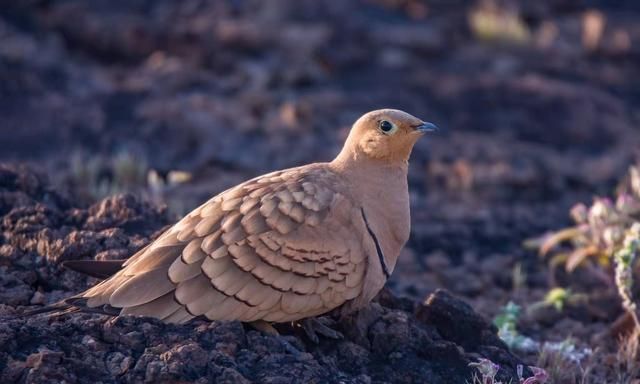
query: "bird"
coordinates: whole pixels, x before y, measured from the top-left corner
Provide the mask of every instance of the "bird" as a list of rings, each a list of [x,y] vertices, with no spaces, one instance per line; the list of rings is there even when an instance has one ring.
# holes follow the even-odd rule
[[[64,300],[61,304],[67,309],[93,311],[115,315],[151,316],[168,323],[183,323],[200,316],[210,320],[237,320],[251,324],[267,332],[274,332],[272,323],[307,321],[304,326],[310,337],[317,339],[316,332],[330,336],[338,334],[323,324],[313,320],[318,316],[334,311],[349,313],[364,307],[376,296],[392,273],[401,250],[410,237],[410,212],[407,173],[409,158],[415,143],[426,133],[437,130],[436,126],[397,109],[380,109],[363,114],[352,126],[341,151],[332,161],[304,165],[259,176],[223,191],[189,213],[152,242],[125,261],[78,260],[66,262],[67,267],[105,280],[79,294]]]

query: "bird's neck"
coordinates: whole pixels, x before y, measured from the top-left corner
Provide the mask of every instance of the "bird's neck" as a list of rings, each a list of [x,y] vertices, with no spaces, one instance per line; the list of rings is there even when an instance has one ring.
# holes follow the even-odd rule
[[[406,179],[408,167],[408,160],[406,156],[399,157],[394,159],[380,158],[376,158],[370,157],[360,151],[354,148],[347,142],[336,158],[330,163],[332,168],[342,173],[357,177],[361,174],[369,179],[374,179],[367,176],[383,176],[390,173],[395,175],[402,176]]]
[[[392,194],[397,191],[402,191],[407,192],[407,180],[408,162],[403,160],[391,161],[379,159],[369,158],[363,155],[358,156],[357,154],[345,155],[342,153],[330,163],[332,169],[346,177],[354,188],[354,193],[360,197],[382,197],[382,195]]]

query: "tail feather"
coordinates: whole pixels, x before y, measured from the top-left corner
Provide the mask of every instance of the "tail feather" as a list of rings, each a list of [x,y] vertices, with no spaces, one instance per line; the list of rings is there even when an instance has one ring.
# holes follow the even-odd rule
[[[82,297],[74,296],[44,307],[30,310],[28,310],[16,316],[18,318],[30,317],[48,313],[48,317],[53,318],[75,313],[94,313],[113,316],[119,315],[121,309],[106,305],[98,307],[89,307],[86,303],[87,299]]]
[[[22,318],[46,314],[50,317],[57,317],[72,313],[95,313],[113,316],[121,314],[122,308],[110,306],[110,298],[113,292],[135,276],[118,274],[127,260],[70,260],[62,263],[65,268],[90,276],[105,280],[87,290],[87,291],[47,306],[22,312],[15,318]],[[140,268],[148,268],[151,273],[167,274],[157,269],[158,265],[175,260],[175,247],[163,247],[158,250],[160,253],[158,257],[152,257],[144,263],[140,263]],[[136,293],[150,295],[154,298],[161,297],[168,292],[159,292],[152,289],[140,290]],[[174,289],[174,285],[166,277],[167,282],[162,289]],[[138,271],[138,279],[143,279],[143,272],[149,272],[144,270]],[[154,304],[149,306],[153,308],[157,302],[151,299],[144,302],[150,301]],[[128,260],[134,260],[135,256]],[[146,248],[139,252],[143,252]]]

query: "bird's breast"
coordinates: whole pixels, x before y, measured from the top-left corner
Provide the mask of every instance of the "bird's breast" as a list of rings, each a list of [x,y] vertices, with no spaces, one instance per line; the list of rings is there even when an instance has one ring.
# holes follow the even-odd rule
[[[384,254],[384,258],[388,268],[392,271],[402,248],[409,238],[410,230],[410,215],[408,199],[408,192],[406,198],[400,195],[400,191],[394,196],[381,196],[372,204],[368,204],[364,208],[365,212],[369,218],[371,228],[375,235],[379,241]]]

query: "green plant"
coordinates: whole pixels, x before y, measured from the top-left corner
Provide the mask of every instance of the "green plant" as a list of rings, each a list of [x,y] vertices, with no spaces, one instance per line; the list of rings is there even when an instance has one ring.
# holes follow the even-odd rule
[[[521,310],[520,306],[510,301],[493,320],[494,325],[498,328],[498,335],[510,348],[521,351],[533,352],[538,350],[539,343],[530,338],[519,334],[516,327],[518,318],[520,314]]]
[[[634,223],[626,233],[623,242],[623,246],[614,254],[615,266],[615,280],[619,295],[622,299],[622,305],[634,321],[634,330],[619,341],[615,369],[618,383],[625,384],[636,383],[635,379],[640,375],[640,363],[638,360],[640,337],[640,324],[636,310],[637,306],[633,299],[632,293],[633,279],[633,266],[640,252],[640,223]]]
[[[519,290],[526,286],[527,278],[527,274],[521,263],[517,262],[514,266],[512,270],[512,287],[513,291]]]
[[[530,313],[545,307],[553,307],[558,311],[562,311],[569,303],[574,305],[581,302],[584,302],[587,298],[585,294],[572,292],[572,290],[561,287],[554,287],[548,291],[543,300],[531,304],[526,310]]]
[[[626,233],[624,238],[623,245],[614,255],[615,265],[615,280],[619,295],[622,299],[623,306],[632,318],[635,325],[635,333],[640,332],[640,322],[636,310],[636,304],[633,300],[632,292],[633,280],[633,267],[638,255],[640,252],[640,222],[635,222]]]
[[[110,157],[102,157],[98,156],[88,157],[76,152],[71,158],[70,163],[71,170],[70,175],[75,185],[82,190],[87,192],[89,196],[95,199],[103,198],[110,195],[137,190],[145,187],[147,177],[148,165],[145,159],[140,157],[129,151],[121,151]]]
[[[500,7],[495,1],[487,0],[480,3],[480,5],[471,11],[468,16],[469,27],[474,36],[478,39],[484,41],[494,41],[518,44],[524,44],[530,41],[531,37],[531,33],[527,25],[519,15],[515,9],[511,9]]]

